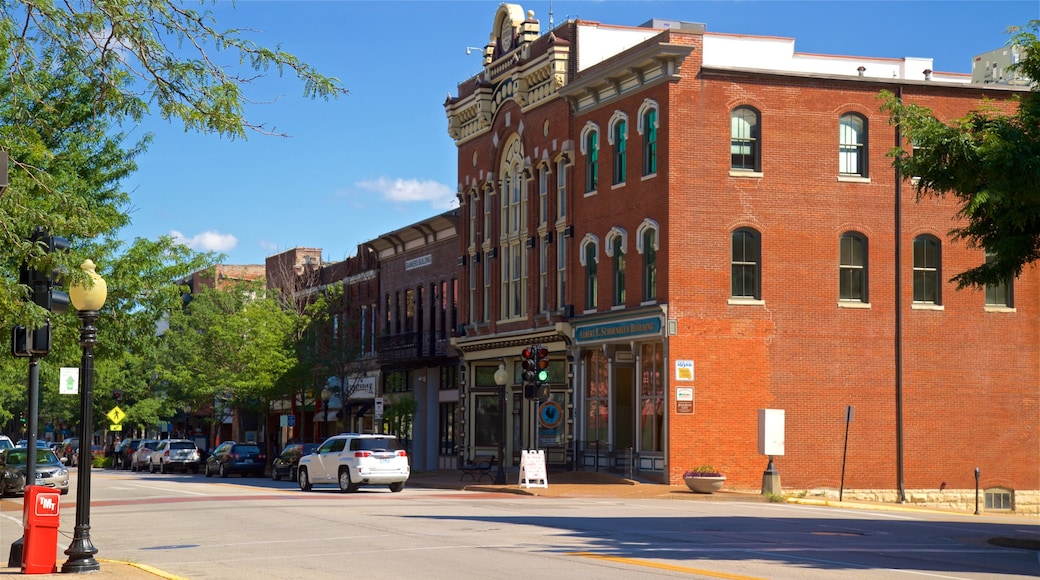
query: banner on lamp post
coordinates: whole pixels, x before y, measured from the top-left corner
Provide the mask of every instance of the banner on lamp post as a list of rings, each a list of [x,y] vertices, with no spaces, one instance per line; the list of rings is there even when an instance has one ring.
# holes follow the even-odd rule
[[[60,369],[59,388],[59,394],[68,395],[74,395],[78,394],[79,369],[75,367],[63,367]]]

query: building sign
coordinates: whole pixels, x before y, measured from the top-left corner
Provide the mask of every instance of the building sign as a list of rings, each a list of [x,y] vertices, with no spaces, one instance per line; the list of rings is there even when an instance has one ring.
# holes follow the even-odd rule
[[[575,341],[580,344],[590,342],[629,338],[640,336],[660,334],[662,326],[661,319],[657,317],[646,318],[579,327],[575,331]]]
[[[352,400],[361,399],[374,399],[375,395],[375,377],[367,376],[357,380],[353,379],[349,380],[347,387],[350,390],[348,399]]]
[[[694,361],[690,360],[678,360],[675,362],[676,376],[676,381],[694,381]]]
[[[405,261],[405,270],[407,271],[427,266],[432,264],[432,257],[431,253],[426,255],[422,256]]]
[[[694,414],[694,387],[676,387],[676,414]]]

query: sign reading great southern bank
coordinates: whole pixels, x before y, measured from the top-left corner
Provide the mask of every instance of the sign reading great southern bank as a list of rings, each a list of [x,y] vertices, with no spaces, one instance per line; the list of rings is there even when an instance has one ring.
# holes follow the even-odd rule
[[[579,327],[575,329],[575,339],[576,343],[628,338],[647,335],[660,334],[662,326],[661,319],[656,317],[638,319]]]

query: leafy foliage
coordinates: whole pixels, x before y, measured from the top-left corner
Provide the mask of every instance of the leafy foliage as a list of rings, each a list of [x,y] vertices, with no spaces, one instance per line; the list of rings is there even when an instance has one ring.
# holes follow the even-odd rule
[[[117,388],[125,392],[126,425],[153,425],[183,401],[171,402],[154,370],[166,347],[156,335],[167,313],[180,311],[182,288],[177,281],[216,262],[218,256],[194,253],[169,239],[119,241],[119,231],[130,223],[132,201],[120,183],[137,169],[135,160],[147,150],[149,134],[133,142],[121,128],[132,127],[151,114],[182,123],[185,129],[227,138],[245,138],[247,133],[274,134],[263,124],[246,118],[243,105],[250,100],[244,91],[256,78],[271,73],[296,75],[306,97],[328,99],[347,93],[337,79],[323,75],[290,53],[257,45],[248,38],[248,29],[219,29],[211,14],[172,0],[83,0],[66,4],[33,0],[0,0],[0,56],[7,69],[0,79],[0,149],[9,154],[9,188],[0,191],[0,321],[38,328],[49,314],[28,300],[27,288],[18,283],[18,270],[23,264],[40,271],[63,271],[66,284],[83,277],[78,265],[89,256],[98,266],[98,272],[108,281],[109,297],[97,326],[95,415],[101,425],[112,400],[104,395]],[[78,322],[73,312],[49,315],[55,334],[51,353],[40,361],[41,420],[70,421],[77,413],[75,397],[60,397],[55,390],[59,367],[79,365]],[[26,361],[0,356],[0,426],[26,407]],[[71,252],[50,254],[28,240],[37,226],[71,241]],[[284,364],[262,358],[239,360],[241,372],[255,374],[266,385]],[[274,341],[276,322],[254,330],[250,353]],[[264,322],[270,313],[251,306],[249,316]],[[189,392],[191,402],[199,402],[204,395]]]
[[[928,108],[903,102],[891,92],[882,92],[883,108],[913,148],[897,147],[889,153],[902,177],[913,180],[918,197],[951,195],[959,200],[958,216],[967,223],[950,231],[953,237],[993,255],[992,259],[952,277],[959,287],[976,287],[1005,282],[1021,274],[1024,267],[1040,260],[1040,94],[1035,83],[1031,91],[1015,101],[999,103],[991,101],[948,123],[941,122]],[[1015,34],[1010,43],[1025,47],[1026,56],[1014,69],[1032,79],[1040,79],[1040,42],[1036,36],[1040,21],[1032,21],[1027,28]],[[1018,108],[1012,113],[1006,110],[1017,102]]]

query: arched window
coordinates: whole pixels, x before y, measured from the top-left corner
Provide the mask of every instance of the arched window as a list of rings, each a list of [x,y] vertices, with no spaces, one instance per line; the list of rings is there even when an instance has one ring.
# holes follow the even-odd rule
[[[585,310],[595,310],[598,306],[598,290],[597,277],[598,247],[599,241],[594,235],[590,234],[585,237],[582,243],[581,261],[585,271]]]
[[[621,306],[625,304],[626,294],[626,281],[625,274],[627,243],[627,236],[624,230],[619,228],[613,228],[606,237],[607,253],[612,259],[612,279],[613,283],[612,296],[612,306]]]
[[[656,256],[658,243],[657,236],[657,230],[654,228],[647,228],[642,231],[643,262],[642,281],[643,302],[656,300],[657,296],[656,273]]]
[[[849,301],[868,302],[868,246],[866,237],[856,232],[847,232],[841,236],[839,243],[839,301]]]
[[[649,176],[657,173],[657,150],[658,128],[658,108],[656,102],[646,99],[640,109],[638,131],[643,137],[642,176]]]
[[[590,193],[595,192],[598,188],[598,165],[599,133],[598,128],[593,122],[586,125],[582,138],[582,153],[585,155],[586,183],[585,193]]]
[[[611,120],[610,131],[610,140],[614,153],[613,158],[612,185],[623,184],[626,180],[627,148],[627,115],[619,111],[614,114]]]
[[[867,120],[862,116],[855,113],[849,113],[841,116],[839,126],[839,174],[867,177]]]
[[[941,304],[941,246],[939,241],[936,237],[929,235],[922,235],[915,238],[913,244],[913,302],[927,304]]]
[[[734,109],[731,113],[731,169],[735,170],[756,172],[761,171],[760,158],[761,148],[759,114],[753,107],[742,106]]]
[[[731,270],[731,296],[737,298],[761,299],[761,257],[760,237],[758,232],[749,228],[742,228],[733,232],[732,237]]]

